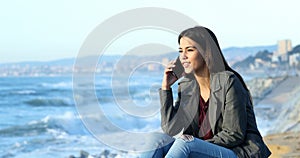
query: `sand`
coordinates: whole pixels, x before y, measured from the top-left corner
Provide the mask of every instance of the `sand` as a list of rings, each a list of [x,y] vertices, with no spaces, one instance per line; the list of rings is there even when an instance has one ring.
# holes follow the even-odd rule
[[[272,154],[270,158],[288,158],[286,157],[300,158],[300,133],[298,132],[290,132],[288,133],[274,134],[264,137],[265,142],[269,148],[271,150]]]

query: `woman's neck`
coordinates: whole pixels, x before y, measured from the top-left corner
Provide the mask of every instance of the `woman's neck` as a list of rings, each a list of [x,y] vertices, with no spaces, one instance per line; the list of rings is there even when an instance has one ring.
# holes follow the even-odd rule
[[[210,86],[210,73],[208,69],[204,69],[201,71],[195,72],[194,74],[195,78],[199,85],[200,86],[206,87],[209,88]]]
[[[196,80],[200,88],[199,91],[200,89],[200,94],[205,101],[207,101],[209,99],[210,93],[210,74],[208,70],[208,69],[203,70],[205,71],[199,72],[194,74]]]
[[[206,89],[210,89],[210,76],[199,76],[195,75],[195,78],[200,87],[200,88],[204,89],[202,88]]]

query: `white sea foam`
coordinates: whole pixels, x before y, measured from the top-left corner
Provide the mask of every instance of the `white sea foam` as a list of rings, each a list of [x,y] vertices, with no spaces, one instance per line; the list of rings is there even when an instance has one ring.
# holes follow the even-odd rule
[[[34,94],[37,92],[34,90],[21,90],[17,91],[14,91],[11,93],[16,94],[26,94],[24,95],[30,94]]]
[[[69,81],[71,82],[65,82],[51,83],[41,83],[42,88],[43,87],[45,87],[48,88],[46,87],[51,88],[71,88],[73,86],[73,82]]]

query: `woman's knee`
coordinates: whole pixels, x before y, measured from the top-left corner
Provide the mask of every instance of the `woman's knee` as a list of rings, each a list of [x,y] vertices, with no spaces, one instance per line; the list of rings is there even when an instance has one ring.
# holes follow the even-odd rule
[[[190,147],[189,147],[192,142],[194,141],[194,137],[190,135],[182,135],[182,136],[176,139],[173,144],[171,148],[173,148],[175,150],[181,151],[185,153],[189,153],[190,151]]]
[[[186,142],[190,142],[194,141],[194,137],[191,135],[187,135],[185,134],[179,137],[179,139],[181,139],[185,141]]]
[[[182,136],[176,139],[168,152],[166,156],[166,158],[181,157],[188,157],[191,151],[190,148],[190,146],[193,142],[194,141],[194,137],[189,135],[182,135]]]

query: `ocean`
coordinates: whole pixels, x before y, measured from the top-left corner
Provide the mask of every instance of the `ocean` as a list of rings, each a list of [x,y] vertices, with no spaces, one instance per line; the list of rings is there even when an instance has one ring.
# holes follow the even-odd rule
[[[73,80],[71,76],[59,76],[57,77],[6,77],[0,78],[0,140],[0,157],[26,157],[37,158],[68,157],[71,155],[78,155],[81,150],[96,154],[103,152],[105,150],[116,150],[95,138],[88,128],[86,128],[79,116],[74,99],[73,88]],[[130,79],[125,80],[128,84],[124,83],[119,85],[114,85],[118,92],[116,95],[112,90],[112,79],[109,74],[102,76],[96,76],[95,81],[95,93],[98,98],[98,103],[107,118],[115,125],[125,131],[144,132],[160,129],[159,114],[159,108],[153,111],[153,114],[147,118],[138,118],[120,110],[119,105],[114,102],[115,98],[122,97],[122,93],[129,95],[129,97],[123,97],[123,99],[129,99],[134,102],[138,106],[143,106],[155,100],[158,104],[158,88],[161,83],[161,75],[151,75],[131,76]],[[112,132],[107,129],[108,134]],[[150,94],[150,91],[156,92]]]
[[[41,158],[51,158],[68,157],[71,155],[78,155],[81,150],[87,151],[91,154],[98,154],[106,150],[117,153],[121,157],[133,157],[133,154],[118,151],[117,147],[130,145],[130,140],[126,139],[117,141],[120,143],[116,145],[101,141],[91,130],[87,128],[82,120],[83,117],[74,99],[78,95],[74,93],[74,86],[80,86],[84,89],[85,85],[74,85],[72,76],[58,76],[54,77],[4,77],[0,78],[0,137],[0,157],[5,158],[16,158],[20,157]],[[95,95],[98,101],[89,101],[89,94],[83,100],[85,105],[97,104],[103,113],[100,120],[95,127],[101,130],[101,134],[108,135],[112,134],[114,128],[109,127],[104,124],[102,130],[101,119],[104,118],[123,131],[128,132],[144,133],[156,131],[160,131],[160,125],[159,102],[158,89],[161,84],[162,74],[144,74],[142,75],[132,75],[128,78],[116,81],[109,75],[96,76],[94,81]],[[147,108],[145,116],[140,116],[134,111],[125,111],[128,106],[128,101],[135,107]],[[173,92],[175,96],[177,90],[176,83]],[[127,106],[123,107],[124,102]]]

